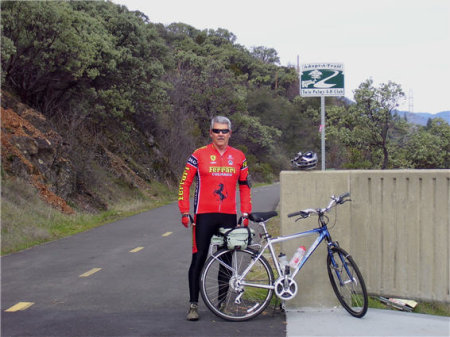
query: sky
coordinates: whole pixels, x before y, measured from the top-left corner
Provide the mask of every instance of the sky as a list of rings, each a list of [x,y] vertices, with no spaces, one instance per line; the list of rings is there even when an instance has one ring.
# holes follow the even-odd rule
[[[260,46],[276,49],[282,66],[301,64],[323,62],[344,63],[345,96],[353,100],[353,91],[364,81],[371,78],[376,86],[391,81],[400,84],[406,96],[399,109],[417,112],[436,113],[450,109],[450,0],[444,0],[240,0],[112,0],[117,4],[125,5],[129,10],[139,10],[148,16],[151,22],[167,25],[176,22],[188,24],[199,30],[225,28],[237,37],[236,43],[249,48]]]

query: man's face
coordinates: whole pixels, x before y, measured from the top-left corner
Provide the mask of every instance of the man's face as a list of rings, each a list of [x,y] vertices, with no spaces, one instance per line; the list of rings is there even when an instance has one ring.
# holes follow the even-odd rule
[[[210,135],[212,139],[213,144],[215,144],[218,148],[222,148],[228,145],[228,141],[229,141],[231,135],[231,131],[228,127],[228,124],[214,123],[212,130],[210,130]],[[224,133],[227,129],[228,133]]]

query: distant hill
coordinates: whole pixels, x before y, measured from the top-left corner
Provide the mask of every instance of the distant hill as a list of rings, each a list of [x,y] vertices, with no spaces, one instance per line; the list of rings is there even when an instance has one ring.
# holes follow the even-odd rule
[[[421,112],[397,111],[396,111],[400,115],[398,116],[404,117],[406,114],[407,122],[420,125],[425,126],[430,118],[434,119],[435,118],[441,118],[445,120],[450,125],[450,111],[442,111],[436,114]],[[352,105],[356,103],[352,100],[345,97],[340,97],[340,100],[347,105]]]
[[[426,125],[429,118],[441,118],[445,120],[449,125],[450,123],[450,111],[443,111],[436,114],[426,113],[419,113],[404,111],[397,111],[398,114],[403,117],[406,115],[408,122],[415,124],[422,125],[422,126]]]

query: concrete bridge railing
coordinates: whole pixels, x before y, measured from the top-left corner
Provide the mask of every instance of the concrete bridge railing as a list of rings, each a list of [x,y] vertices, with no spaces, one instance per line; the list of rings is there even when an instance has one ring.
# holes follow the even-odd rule
[[[285,171],[280,174],[281,190],[280,216],[283,236],[313,228],[317,223],[317,218],[310,218],[296,222],[292,218],[288,218],[287,214],[301,209],[323,207],[328,204],[330,196],[350,191],[352,202],[337,207],[337,223],[333,228],[336,212],[332,211],[329,215],[332,238],[351,254],[360,268],[365,280],[369,293],[431,301],[450,302],[450,170],[354,170],[350,171]],[[330,284],[326,269],[326,252],[325,245],[321,245],[296,277],[299,287],[299,293],[296,298],[287,303],[290,308],[338,305]],[[316,237],[284,242],[282,249],[290,257],[300,243],[308,247]]]

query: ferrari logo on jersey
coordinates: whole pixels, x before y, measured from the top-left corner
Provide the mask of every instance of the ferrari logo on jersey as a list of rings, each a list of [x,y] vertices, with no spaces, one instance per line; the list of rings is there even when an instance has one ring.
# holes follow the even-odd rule
[[[209,173],[236,173],[236,168],[234,167],[221,167],[211,166],[213,167],[209,167]]]
[[[225,188],[224,184],[220,183],[219,186],[220,187],[216,190],[214,190],[214,194],[218,196],[219,198],[220,203],[222,203],[223,200],[226,199],[228,194],[225,191],[224,193],[224,188]]]
[[[212,162],[215,162],[216,160],[216,156],[215,155],[211,155],[210,158]]]

